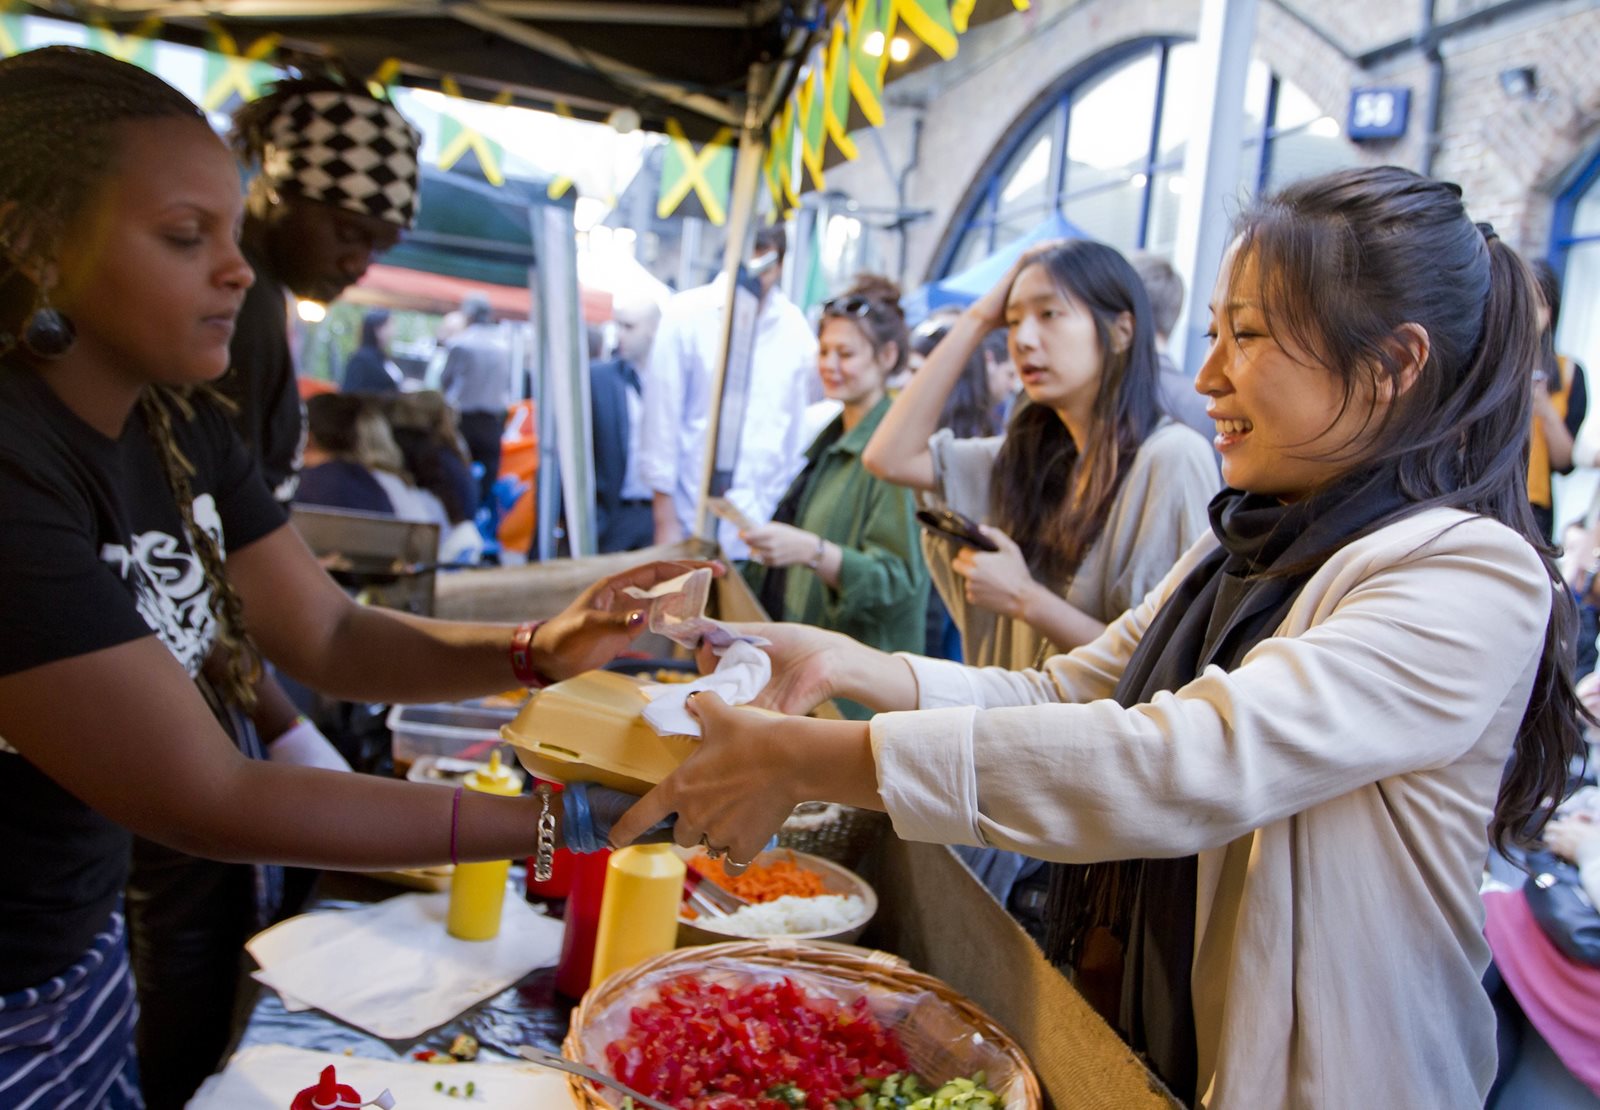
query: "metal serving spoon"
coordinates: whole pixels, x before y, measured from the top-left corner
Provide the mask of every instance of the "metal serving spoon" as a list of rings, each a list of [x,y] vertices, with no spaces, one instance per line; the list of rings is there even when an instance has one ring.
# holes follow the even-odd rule
[[[566,1072],[604,1085],[632,1098],[636,1104],[658,1110],[678,1110],[669,1104],[643,1095],[634,1089],[614,1078],[589,1067],[543,1049],[525,1045],[518,1048],[518,1052],[523,1058],[539,1065]]]

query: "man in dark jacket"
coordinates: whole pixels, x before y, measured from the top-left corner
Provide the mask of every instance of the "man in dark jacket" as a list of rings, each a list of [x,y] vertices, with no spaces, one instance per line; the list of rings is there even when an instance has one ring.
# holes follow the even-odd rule
[[[636,459],[641,400],[641,375],[646,372],[651,345],[661,316],[659,306],[647,300],[617,304],[613,317],[618,336],[617,359],[594,364],[590,369],[597,518],[598,550],[603,553],[632,550],[652,543],[654,530],[650,490],[637,476]]]

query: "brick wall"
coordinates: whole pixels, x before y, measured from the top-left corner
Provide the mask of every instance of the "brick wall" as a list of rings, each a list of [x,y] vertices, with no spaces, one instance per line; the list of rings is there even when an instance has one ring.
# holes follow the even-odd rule
[[[909,286],[925,281],[941,244],[965,209],[975,188],[1000,161],[1021,122],[1076,74],[1088,74],[1117,47],[1156,36],[1194,36],[1199,14],[1199,0],[1035,0],[1032,11],[1004,17],[968,32],[957,58],[891,83],[889,121],[875,139],[858,134],[859,161],[830,170],[827,184],[868,205],[896,204],[896,177],[909,160],[914,119],[922,120],[921,154],[904,183],[903,205],[933,212],[909,230],[903,281]],[[1570,169],[1600,148],[1600,10],[1589,0],[1554,0],[1447,42],[1442,50],[1446,75],[1435,175],[1461,183],[1476,218],[1490,220],[1510,242],[1532,253],[1543,253],[1548,240],[1553,195]],[[1343,122],[1351,87],[1394,83],[1413,89],[1409,133],[1397,141],[1360,147],[1358,160],[1422,166],[1429,73],[1426,60],[1413,50],[1364,71],[1347,54],[1413,34],[1416,5],[1395,0],[1350,0],[1315,4],[1317,29],[1280,4],[1262,0],[1257,11],[1256,55],[1298,87],[1328,114]],[[1512,100],[1499,85],[1499,71],[1519,64],[1536,66],[1542,99]]]

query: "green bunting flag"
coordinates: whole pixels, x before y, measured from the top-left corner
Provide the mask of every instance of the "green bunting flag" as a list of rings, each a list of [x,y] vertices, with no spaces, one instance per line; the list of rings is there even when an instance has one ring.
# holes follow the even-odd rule
[[[501,144],[488,138],[448,112],[441,109],[439,114],[440,124],[439,136],[440,150],[436,163],[439,169],[448,171],[470,153],[474,156],[479,171],[485,180],[497,187],[504,184],[503,164],[506,152]],[[454,77],[446,76],[441,80],[441,90],[448,96],[459,99],[464,95]],[[509,105],[514,97],[510,89],[504,89],[490,102],[498,106]]]
[[[87,42],[89,48],[153,72],[156,67],[156,41],[161,25],[158,19],[151,17],[141,22],[134,30],[125,34],[119,33],[102,20],[95,20],[90,23]]]
[[[795,102],[798,112],[798,132],[801,142],[802,158],[815,188],[824,189],[823,158],[826,138],[824,93],[821,84],[821,71],[814,65],[800,88]]]
[[[697,199],[706,219],[719,226],[725,222],[731,187],[734,157],[732,128],[723,127],[697,151],[676,119],[668,118],[667,123],[668,143],[662,165],[660,192],[658,196],[657,215],[661,219],[672,215],[691,194]]]
[[[829,137],[842,155],[848,160],[857,158],[857,150],[848,133],[848,121],[850,105],[848,34],[848,14],[842,13],[831,29],[831,38],[827,48],[823,89],[825,127]]]
[[[277,78],[278,70],[269,63],[282,37],[276,34],[263,35],[242,51],[230,32],[220,25],[213,25],[204,64],[202,107],[209,112],[227,109],[237,102],[246,102],[259,97],[261,87]]]
[[[888,41],[893,31],[895,16],[895,0],[856,0],[849,19],[849,87],[864,116],[872,126],[882,126],[885,118],[882,105],[883,83],[888,57]],[[867,53],[868,42],[874,42],[877,54]]]
[[[13,14],[0,14],[0,57],[7,57],[21,52],[23,40],[21,17]]]

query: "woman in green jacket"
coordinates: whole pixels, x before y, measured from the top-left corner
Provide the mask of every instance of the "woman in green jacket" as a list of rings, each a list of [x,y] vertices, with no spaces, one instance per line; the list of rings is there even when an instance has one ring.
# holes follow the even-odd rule
[[[929,576],[921,558],[912,493],[869,474],[859,457],[891,404],[884,382],[905,362],[909,333],[899,302],[899,289],[887,279],[863,274],[845,294],[825,304],[819,334],[819,371],[827,398],[842,403],[842,412],[822,431],[807,452],[805,467],[782,499],[770,523],[740,533],[751,549],[756,590],[770,611],[786,620],[839,631],[886,651],[921,651]],[[866,710],[847,702],[840,707],[847,715],[865,717]]]

